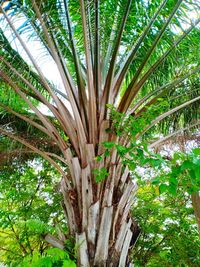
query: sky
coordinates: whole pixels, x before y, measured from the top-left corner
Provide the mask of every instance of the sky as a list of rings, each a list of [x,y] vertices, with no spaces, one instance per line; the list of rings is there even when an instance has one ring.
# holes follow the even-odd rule
[[[29,33],[24,33],[26,34],[21,34],[21,36],[24,42],[25,42],[28,49],[31,53],[33,57],[37,62],[44,75],[47,79],[48,80],[53,83],[56,88],[63,92],[65,92],[63,84],[56,64],[53,60],[48,54],[46,50],[36,38],[29,38]],[[0,22],[1,27],[3,30],[5,35],[10,42],[13,48],[24,58],[26,62],[32,65],[31,61],[22,47],[20,43],[14,35],[8,24],[7,24],[5,20],[1,20]],[[13,20],[15,28],[19,29],[22,24],[23,24],[25,20],[24,17],[20,17],[20,18]],[[45,105],[41,104],[39,109],[43,113],[47,115],[50,115],[51,113],[46,107]]]

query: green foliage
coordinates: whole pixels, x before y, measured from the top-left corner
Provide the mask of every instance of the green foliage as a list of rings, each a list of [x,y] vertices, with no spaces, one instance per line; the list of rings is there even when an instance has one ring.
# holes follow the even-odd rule
[[[6,84],[1,82],[1,86],[0,95],[1,103],[5,104],[4,105],[12,107],[15,111],[21,112],[26,110],[28,109],[28,105],[24,103],[24,102],[19,96],[15,94],[11,88]],[[4,109],[3,110],[0,106],[0,112],[3,113]]]
[[[146,181],[140,181],[140,188],[137,194],[137,200],[132,210],[133,215],[138,222],[141,228],[141,235],[132,253],[133,260],[136,267],[154,267],[161,266],[166,267],[170,266],[175,267],[182,266],[189,267],[191,266],[198,267],[200,263],[200,241],[196,223],[189,195],[184,192],[183,188],[178,188],[176,195],[169,194],[165,194],[161,196],[155,191],[151,184],[147,185]]]
[[[144,116],[135,119],[133,116],[127,116],[116,111],[113,106],[107,105],[111,112],[112,124],[113,129],[109,129],[109,132],[115,132],[117,136],[126,138],[127,142],[125,143],[103,142],[102,144],[106,151],[101,155],[97,157],[98,161],[102,161],[104,157],[108,157],[115,148],[124,165],[126,165],[135,177],[140,180],[143,179],[137,167],[147,168],[151,172],[153,169],[152,184],[160,194],[168,193],[176,197],[178,188],[180,187],[190,194],[193,192],[197,192],[200,186],[200,158],[199,154],[200,152],[199,148],[194,148],[191,153],[187,154],[181,153],[174,153],[173,157],[169,159],[161,156],[161,155],[154,153],[148,149],[148,142],[149,136],[144,136],[143,140],[137,138],[138,134],[143,131],[145,128],[157,115],[153,109],[148,111],[148,117]],[[96,177],[96,181],[100,182],[106,178],[106,169],[104,168],[101,170],[95,170]],[[156,112],[160,112],[158,109]]]
[[[143,134],[142,138],[144,139],[149,136],[147,134],[145,137],[144,133],[146,129],[152,122],[152,121],[167,110],[169,106],[169,102],[167,100],[160,98],[157,103],[158,104],[147,107],[145,107],[145,112],[139,115],[135,116],[135,114],[133,114],[129,115],[118,112],[112,105],[107,105],[108,108],[110,112],[110,116],[112,123],[112,128],[108,130],[110,131],[108,132],[113,132],[118,136],[125,137],[129,138],[129,141],[136,143],[136,138],[142,134]]]
[[[102,142],[103,146],[107,149],[112,149],[115,145],[115,143],[111,142]]]
[[[131,116],[126,116],[115,111],[114,107],[108,106],[112,113],[113,128],[108,131],[109,133],[113,131],[120,137],[127,136],[128,144],[109,142],[102,143],[106,151],[99,157],[100,162],[105,157],[107,152],[111,153],[115,148],[125,166],[128,166],[131,171],[133,179],[137,180],[139,188],[134,206],[132,210],[133,216],[137,221],[141,229],[141,233],[138,241],[132,251],[133,260],[135,267],[180,266],[188,267],[192,266],[197,267],[200,263],[200,241],[196,222],[191,204],[191,194],[198,191],[200,186],[200,148],[194,148],[189,154],[177,152],[171,157],[167,157],[154,153],[148,149],[148,139],[152,137],[146,136],[142,139],[137,139],[137,134],[142,131],[147,124],[146,117],[136,119]],[[154,112],[149,111],[149,123],[153,120],[155,116]]]
[[[104,167],[100,168],[102,169],[94,169],[93,172],[95,176],[95,181],[98,183],[103,181],[103,179],[104,181],[107,176],[108,178],[109,173],[108,173],[106,168]]]
[[[136,177],[140,180],[142,179],[137,167],[145,168],[149,170],[153,170],[152,183],[154,185],[159,189],[160,194],[165,193],[169,193],[176,197],[178,187],[184,188],[185,192],[191,193],[198,191],[200,184],[200,148],[195,148],[189,153],[175,153],[170,159],[162,156],[149,150],[148,147],[149,136],[144,136],[142,140],[138,138],[138,134],[144,131],[146,126],[155,118],[160,111],[159,109],[150,109],[148,112],[148,117],[144,116],[136,118],[122,114],[116,111],[113,106],[107,105],[111,112],[112,123],[112,127],[111,131],[115,133],[123,143],[105,142],[102,143],[106,151],[96,159],[100,161],[105,157],[109,156],[111,151],[116,150],[124,165],[126,165],[132,171],[132,175]],[[101,172],[99,172],[99,177],[101,182]],[[126,141],[124,144],[123,136]]]
[[[35,267],[76,267],[76,264],[72,261],[70,260],[69,255],[65,252],[61,250],[56,248],[52,248],[45,251],[46,252],[42,255],[41,255],[37,252],[35,252],[32,256],[28,256],[24,258],[23,262],[16,266],[23,267],[30,267],[28,266]],[[16,265],[12,265],[13,267]]]
[[[186,192],[190,194],[199,190],[200,184],[200,159],[199,148],[194,148],[189,154],[179,153],[174,154],[171,160],[165,160],[165,167],[168,167],[168,171],[164,170],[159,172],[159,176],[155,177],[152,182],[155,186],[159,186],[159,190],[161,194],[166,192],[176,196],[178,188],[182,188]]]
[[[0,204],[0,255],[1,261],[9,266],[12,264],[16,266],[23,261],[24,256],[31,257],[33,253],[43,255],[48,247],[48,245],[44,240],[43,236],[49,233],[56,234],[56,225],[62,229],[62,225],[63,215],[60,206],[61,197],[58,188],[59,177],[56,171],[48,164],[35,157],[35,161],[25,162],[20,166],[13,162],[12,165],[2,167],[0,171],[0,189],[1,193]]]

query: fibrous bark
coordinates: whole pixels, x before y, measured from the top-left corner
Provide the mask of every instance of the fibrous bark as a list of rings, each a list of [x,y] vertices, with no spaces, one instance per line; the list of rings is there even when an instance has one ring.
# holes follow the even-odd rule
[[[69,153],[69,167],[71,178],[71,184],[70,188],[63,177],[61,187],[64,200],[64,207],[71,235],[76,238],[78,253],[78,266],[122,266],[128,266],[128,257],[130,246],[133,246],[139,234],[139,228],[133,219],[130,214],[130,209],[138,186],[131,180],[128,168],[124,169],[117,153],[113,150],[110,156],[103,159],[99,162],[95,161],[95,155],[91,144],[86,144],[87,158],[87,165],[82,167],[78,158]],[[102,182],[97,183],[92,170],[106,167],[109,174]],[[99,145],[98,154],[102,153],[104,148]],[[106,136],[104,134],[104,142]],[[104,125],[107,125],[104,120]]]

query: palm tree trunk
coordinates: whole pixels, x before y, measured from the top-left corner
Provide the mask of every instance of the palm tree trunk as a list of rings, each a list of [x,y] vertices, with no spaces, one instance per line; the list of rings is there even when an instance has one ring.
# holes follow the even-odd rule
[[[128,254],[130,246],[134,244],[140,232],[138,227],[130,215],[130,209],[134,199],[134,194],[137,190],[136,185],[131,181],[128,169],[123,170],[122,164],[113,162],[112,159],[106,159],[104,163],[99,163],[102,167],[106,166],[109,171],[109,175],[105,180],[100,183],[96,183],[94,179],[93,169],[101,166],[96,166],[97,164],[94,160],[94,156],[91,149],[92,145],[86,145],[88,149],[88,165],[82,169],[79,159],[71,156],[70,160],[71,164],[69,167],[71,176],[71,186],[69,189],[69,184],[63,179],[61,183],[61,188],[64,200],[64,208],[71,235],[76,238],[78,253],[78,266],[127,266],[128,262]]]

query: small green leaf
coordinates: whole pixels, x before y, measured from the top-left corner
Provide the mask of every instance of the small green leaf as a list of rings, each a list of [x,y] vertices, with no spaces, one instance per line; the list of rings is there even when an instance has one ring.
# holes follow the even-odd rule
[[[192,151],[195,156],[200,156],[200,148],[194,148]]]
[[[110,151],[108,150],[106,150],[104,154],[106,158],[107,157],[110,156]]]
[[[73,261],[69,260],[64,260],[63,263],[62,267],[76,267],[76,265]]]
[[[160,194],[161,194],[167,191],[168,190],[168,186],[166,184],[162,184],[159,186],[159,190]]]
[[[125,147],[120,145],[116,145],[116,148],[119,155],[123,157],[128,151],[129,149]]]
[[[138,148],[137,151],[137,153],[139,157],[143,157],[143,153],[144,154],[142,149]]]
[[[115,145],[115,143],[111,142],[102,142],[103,146],[107,149],[112,149]]]
[[[186,160],[182,163],[181,168],[182,171],[188,169],[193,169],[193,167],[194,167],[192,162],[188,160]]]
[[[101,182],[110,174],[106,171],[108,170],[104,167],[100,169],[101,170],[95,169],[93,171],[93,172],[95,176],[95,180],[98,184],[98,182]]]
[[[109,109],[113,109],[113,105],[111,104],[106,104],[106,107]]]
[[[158,185],[160,182],[160,178],[156,178],[152,180],[152,184],[154,185]]]
[[[95,159],[99,162],[102,160],[103,156],[104,155],[98,155],[98,157],[97,155]]]
[[[200,166],[196,166],[195,170],[194,170],[196,178],[197,179],[199,179],[200,181]]]
[[[176,190],[177,192],[177,186],[173,184],[170,184],[168,187],[169,193],[170,193],[174,196],[178,195],[177,194]]]
[[[174,177],[170,177],[169,179],[169,183],[174,185],[178,185],[178,180]]]
[[[130,171],[134,171],[136,167],[136,163],[132,162],[131,163],[130,162],[128,166]]]

